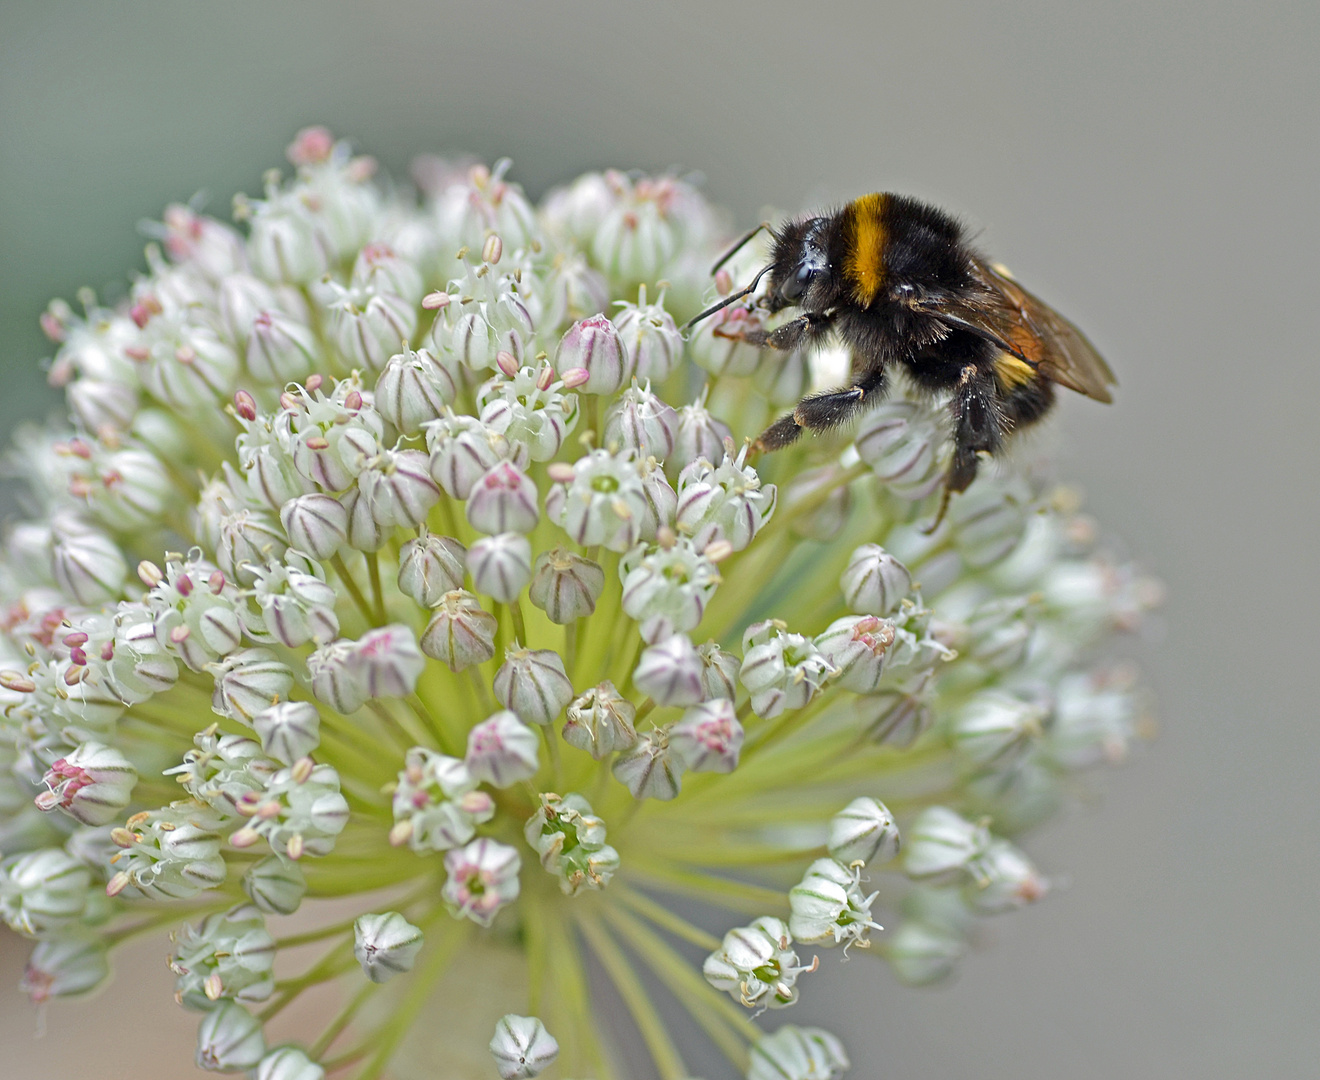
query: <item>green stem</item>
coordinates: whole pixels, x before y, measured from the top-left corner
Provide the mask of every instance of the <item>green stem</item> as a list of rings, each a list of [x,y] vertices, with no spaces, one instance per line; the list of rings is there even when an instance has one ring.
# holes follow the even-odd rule
[[[580,931],[602,964],[629,1011],[650,1053],[661,1080],[684,1080],[689,1075],[680,1054],[653,1003],[648,996],[634,969],[617,943],[600,924],[579,914],[577,921]]]
[[[357,1080],[375,1080],[388,1064],[399,1044],[426,1003],[428,996],[447,968],[449,961],[468,935],[470,925],[450,921],[447,932],[433,946],[425,963],[412,977],[413,981],[406,995],[393,1012],[388,1024],[372,1038],[377,1050],[357,1076]]]
[[[374,618],[372,609],[357,583],[349,571],[341,555],[337,553],[331,557],[330,562],[363,618],[370,625],[374,625]]]
[[[340,1011],[307,1051],[308,1057],[318,1061],[348,1025],[369,997],[379,987],[377,983],[367,982]]]
[[[366,552],[365,556],[373,602],[374,620],[376,626],[384,626],[387,621],[378,557],[376,552]]]

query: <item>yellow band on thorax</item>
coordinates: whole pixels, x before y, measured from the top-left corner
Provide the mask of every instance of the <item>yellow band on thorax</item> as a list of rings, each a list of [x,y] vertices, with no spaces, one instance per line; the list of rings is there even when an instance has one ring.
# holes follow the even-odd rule
[[[877,193],[861,197],[851,204],[848,211],[852,219],[851,240],[844,262],[844,274],[850,286],[854,302],[865,307],[874,301],[884,282],[885,271],[883,251],[885,240],[885,230],[883,218],[888,196]]]

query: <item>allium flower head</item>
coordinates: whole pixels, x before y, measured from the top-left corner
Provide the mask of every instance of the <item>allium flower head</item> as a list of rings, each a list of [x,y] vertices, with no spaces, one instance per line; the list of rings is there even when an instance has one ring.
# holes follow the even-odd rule
[[[237,228],[180,205],[168,208],[143,273],[118,305],[53,303],[44,317],[68,422],[18,433],[12,468],[31,483],[33,516],[10,526],[0,559],[0,918],[35,944],[23,983],[36,1001],[94,990],[124,937],[173,921],[169,955],[181,1004],[200,1013],[197,1064],[268,1080],[435,1075],[436,1047],[459,1075],[503,1077],[598,1075],[635,1028],[665,1080],[688,1076],[683,1056],[698,1027],[749,1080],[832,1080],[850,1066],[839,1037],[817,1028],[765,1024],[767,1011],[794,1007],[827,949],[883,958],[904,982],[931,981],[955,969],[983,919],[1032,904],[1049,891],[1020,838],[1075,790],[1074,772],[1123,757],[1140,723],[1133,670],[1105,659],[1111,636],[1135,629],[1159,591],[1132,568],[1106,558],[1037,471],[984,470],[931,533],[950,450],[947,409],[899,380],[857,427],[758,456],[748,440],[812,379],[813,356],[758,350],[736,332],[777,323],[755,300],[727,307],[686,335],[678,327],[761,265],[751,245],[711,284],[706,271],[731,230],[687,179],[610,171],[585,175],[534,206],[500,164],[420,162],[417,199],[321,128],[307,128],[290,147],[293,176],[269,175],[262,199],[237,201]],[[342,983],[342,1006],[300,1045],[270,1045],[266,1021],[322,983]],[[697,1025],[690,1031],[649,999],[664,985]],[[609,1030],[601,995],[631,1012],[628,1030]],[[297,912],[305,926],[290,932],[267,919]]]

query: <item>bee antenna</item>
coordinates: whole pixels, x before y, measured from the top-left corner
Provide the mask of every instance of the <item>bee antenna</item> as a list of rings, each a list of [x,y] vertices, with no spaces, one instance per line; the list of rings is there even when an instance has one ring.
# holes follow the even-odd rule
[[[768,231],[772,228],[770,222],[764,221],[744,235],[715,263],[710,272],[713,275],[753,238],[764,229]]]
[[[761,278],[773,268],[773,264],[765,266],[747,287],[729,296],[698,314],[684,324],[681,330],[685,331],[698,322],[745,297],[754,291],[757,287]]]

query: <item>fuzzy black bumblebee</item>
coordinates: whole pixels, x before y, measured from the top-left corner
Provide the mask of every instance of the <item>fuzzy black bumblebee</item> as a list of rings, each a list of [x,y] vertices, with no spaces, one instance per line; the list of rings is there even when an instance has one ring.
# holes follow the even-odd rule
[[[760,435],[756,446],[770,452],[794,442],[804,429],[818,431],[840,425],[883,394],[890,366],[901,363],[917,386],[931,392],[950,391],[955,451],[945,482],[945,497],[965,490],[976,476],[979,453],[995,454],[1014,430],[1038,420],[1053,404],[1055,383],[1106,403],[1115,376],[1077,327],[1017,284],[1004,270],[989,263],[969,245],[963,227],[944,211],[905,196],[881,193],[861,197],[834,213],[792,221],[773,231],[772,259],[748,288],[693,318],[693,323],[754,291],[761,277],[769,275],[768,288],[757,304],[773,312],[795,307],[801,314],[772,331],[756,328],[714,332],[758,346],[790,350],[834,334],[853,351],[851,386],[808,396]]]

